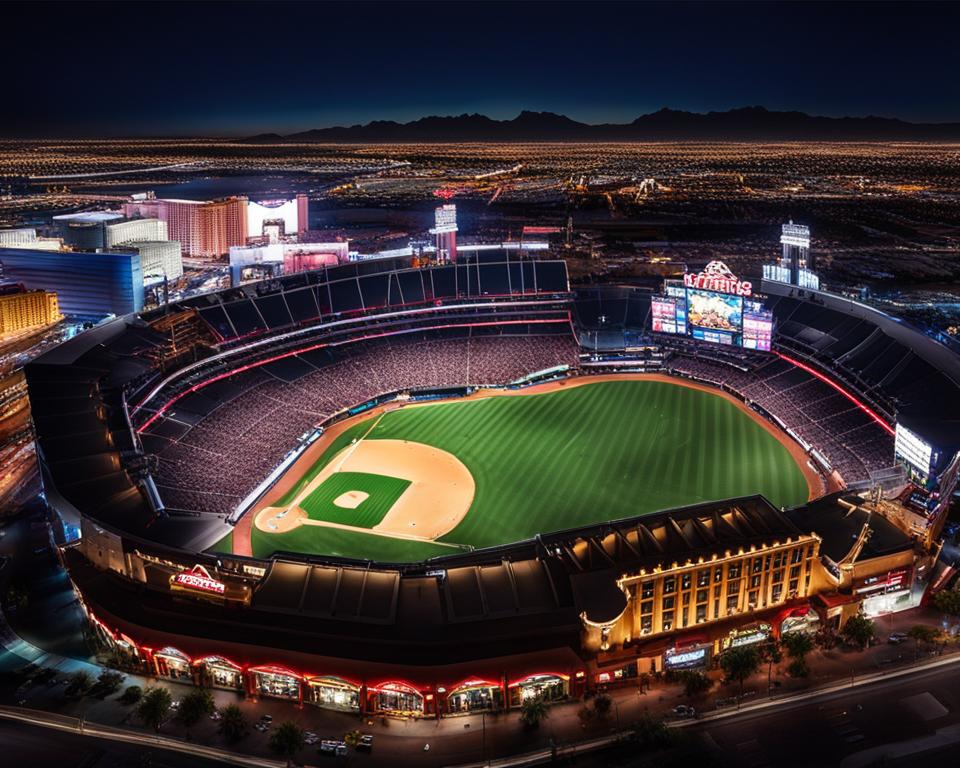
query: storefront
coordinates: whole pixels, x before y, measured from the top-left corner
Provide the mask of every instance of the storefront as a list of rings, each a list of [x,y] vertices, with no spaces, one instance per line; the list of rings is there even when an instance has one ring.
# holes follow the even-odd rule
[[[252,668],[250,672],[252,679],[253,692],[258,695],[289,700],[300,700],[301,679],[299,675],[285,668],[268,666]]]
[[[503,706],[503,696],[500,684],[490,681],[477,679],[465,681],[450,690],[447,696],[447,706],[446,713],[451,714],[466,714],[474,712],[500,710]],[[439,694],[445,692],[438,689]]]
[[[790,633],[798,632],[813,635],[819,631],[820,627],[820,622],[818,614],[806,605],[793,610],[788,616],[783,619],[780,628],[780,636]]]
[[[399,682],[387,682],[370,689],[372,707],[373,711],[394,715],[418,717],[425,715],[424,697],[419,691],[407,684]]]
[[[360,712],[360,687],[355,684],[341,678],[332,676],[312,677],[306,679],[306,701],[320,707],[325,708],[353,712]]]
[[[721,652],[734,648],[752,645],[765,641],[770,637],[771,631],[770,623],[760,622],[743,627],[731,630],[729,634],[720,639]]]
[[[623,666],[610,670],[602,670],[597,673],[595,677],[595,683],[600,686],[613,687],[633,681],[638,677],[638,665],[635,660]]]
[[[914,607],[919,601],[919,597],[914,599],[911,593],[912,579],[911,569],[907,568],[890,571],[882,575],[865,578],[855,585],[854,594],[861,596],[864,615],[871,618],[896,612]]]
[[[566,697],[569,692],[569,677],[563,675],[547,673],[532,675],[509,684],[510,706],[520,706],[526,701],[539,698],[548,702],[556,701]]]
[[[243,690],[243,676],[241,667],[227,659],[217,656],[209,656],[198,661],[202,682],[206,686],[231,690]]]
[[[157,676],[164,677],[174,680],[192,681],[193,677],[190,658],[177,649],[172,647],[166,647],[153,654]]]

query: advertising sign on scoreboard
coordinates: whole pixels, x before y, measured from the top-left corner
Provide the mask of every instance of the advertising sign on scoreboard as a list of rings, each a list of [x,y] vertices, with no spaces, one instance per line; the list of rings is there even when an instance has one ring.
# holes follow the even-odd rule
[[[656,332],[674,334],[686,334],[685,311],[682,307],[683,301],[672,297],[652,297],[651,305],[652,330]]]
[[[925,484],[930,474],[933,457],[933,447],[914,432],[898,422],[895,433],[895,456],[908,464],[913,471],[911,473],[921,484]]]
[[[765,351],[770,351],[773,331],[773,317],[771,312],[755,308],[750,310],[745,310],[743,316],[743,325],[742,344],[743,348]]]

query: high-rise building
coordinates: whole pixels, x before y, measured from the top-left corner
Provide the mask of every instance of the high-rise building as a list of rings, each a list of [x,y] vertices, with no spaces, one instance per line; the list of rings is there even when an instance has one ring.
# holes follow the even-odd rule
[[[139,254],[133,251],[114,251],[92,252],[65,251],[49,252],[26,249],[0,248],[0,269],[5,280],[19,282],[34,288],[57,293],[59,309],[63,314],[81,318],[98,319],[110,314],[123,315],[141,311],[144,303],[144,283]]]
[[[171,281],[180,278],[183,274],[181,247],[179,241],[162,240],[158,241],[139,241],[126,243],[121,246],[116,246],[113,250],[124,252],[136,251],[140,256],[142,272],[145,280],[149,283],[164,279]]]
[[[168,223],[157,218],[126,218],[123,213],[115,211],[93,211],[55,216],[54,220],[65,244],[76,250],[94,250],[113,247],[130,242],[168,240]]]
[[[0,334],[9,334],[47,325],[59,321],[61,317],[56,293],[43,290],[27,290],[24,284],[0,284]]]
[[[436,258],[440,263],[456,262],[457,254],[456,243],[457,223],[456,208],[455,204],[445,204],[435,209],[435,226],[430,231],[436,238]]]
[[[281,237],[287,237],[303,233],[309,229],[309,202],[306,195],[300,194],[293,199],[286,200],[250,201],[247,205],[247,233],[250,238],[267,237],[270,242],[278,242]]]
[[[139,198],[123,204],[124,215],[131,217],[137,216],[159,219],[167,224],[169,237],[173,240],[180,242],[183,255],[201,258],[217,258],[227,255],[231,246],[245,245],[247,238],[247,197],[233,197],[215,201],[198,201],[167,199]]]
[[[38,237],[36,230],[32,228],[0,229],[0,247],[6,247],[27,248],[37,250],[60,250],[63,245],[62,239],[51,237]]]

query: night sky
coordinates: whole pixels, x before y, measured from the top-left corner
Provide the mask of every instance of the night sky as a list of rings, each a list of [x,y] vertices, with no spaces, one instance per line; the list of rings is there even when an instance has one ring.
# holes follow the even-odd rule
[[[660,107],[704,111],[754,105],[834,116],[875,114],[917,121],[960,121],[960,4],[874,3],[739,4],[466,3],[452,1],[428,4],[190,3],[34,3],[4,7],[4,107],[0,133],[7,136],[244,135],[360,123],[375,119],[411,120],[425,115],[479,112],[501,120],[525,109],[555,111],[585,122],[626,122]]]

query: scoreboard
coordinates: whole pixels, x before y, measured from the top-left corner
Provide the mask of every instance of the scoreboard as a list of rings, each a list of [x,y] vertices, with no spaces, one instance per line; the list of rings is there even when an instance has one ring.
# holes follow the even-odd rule
[[[686,274],[683,281],[666,281],[663,295],[651,297],[651,322],[653,332],[688,336],[702,341],[770,352],[773,332],[773,314],[752,297],[752,285],[748,282],[739,280],[722,262],[715,261],[709,263],[703,272],[694,275]]]

